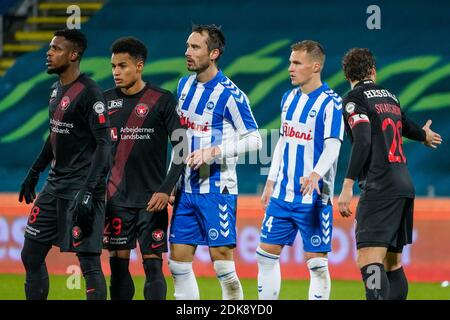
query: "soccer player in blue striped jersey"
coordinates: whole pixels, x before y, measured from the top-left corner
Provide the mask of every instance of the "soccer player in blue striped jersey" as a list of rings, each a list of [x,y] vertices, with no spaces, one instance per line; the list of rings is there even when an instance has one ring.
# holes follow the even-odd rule
[[[281,103],[281,121],[280,136],[273,155],[270,171],[262,197],[262,201],[267,210],[262,223],[259,246],[257,250],[259,299],[264,300],[278,299],[281,283],[281,276],[279,258],[284,245],[292,245],[299,229],[302,237],[305,256],[310,274],[309,300],[329,299],[331,285],[328,267],[327,253],[331,251],[332,227],[332,205],[334,182],[338,157],[344,131],[341,98],[321,80],[321,72],[324,66],[325,56],[323,48],[317,41],[305,40],[291,46],[289,71],[291,83],[297,87],[285,93]]]
[[[187,42],[186,56],[187,68],[194,73],[181,79],[178,86],[178,110],[182,124],[186,126],[190,152],[187,158],[187,166],[180,182],[180,187],[176,196],[170,230],[170,254],[169,265],[174,281],[176,299],[199,299],[199,292],[192,266],[193,258],[198,245],[207,245],[221,286],[223,299],[243,299],[242,287],[236,273],[233,255],[233,250],[236,245],[236,217],[237,187],[236,164],[238,155],[261,148],[262,141],[246,95],[218,69],[217,62],[224,49],[225,39],[221,29],[214,25],[194,26]]]

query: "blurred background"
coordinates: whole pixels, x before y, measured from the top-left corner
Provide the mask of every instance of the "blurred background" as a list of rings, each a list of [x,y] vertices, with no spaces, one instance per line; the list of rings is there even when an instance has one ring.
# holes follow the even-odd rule
[[[17,193],[23,178],[39,152],[48,133],[48,101],[51,85],[57,78],[45,73],[45,54],[54,31],[69,26],[80,26],[88,39],[88,46],[80,67],[105,89],[112,87],[109,46],[117,37],[133,35],[145,42],[150,50],[144,73],[145,79],[175,92],[179,78],[187,74],[184,59],[185,43],[193,24],[220,24],[227,40],[225,52],[219,63],[221,68],[249,97],[254,115],[262,132],[265,145],[261,153],[248,156],[246,162],[238,166],[240,196],[238,207],[238,246],[236,251],[237,269],[241,277],[254,280],[257,273],[254,252],[258,243],[259,228],[264,212],[259,200],[270,164],[270,156],[278,136],[280,105],[282,94],[291,88],[287,70],[291,43],[311,38],[322,43],[327,54],[322,79],[341,96],[350,90],[341,70],[341,58],[351,47],[368,47],[376,54],[378,82],[396,94],[408,116],[423,126],[428,118],[433,120],[432,128],[443,136],[445,142],[436,150],[425,148],[422,144],[404,141],[404,149],[417,194],[415,213],[414,244],[406,248],[403,261],[408,277],[413,281],[433,283],[441,290],[436,298],[450,298],[447,280],[450,280],[450,152],[447,141],[450,115],[450,45],[448,41],[450,1],[396,1],[287,1],[230,0],[223,2],[181,0],[119,1],[0,0],[0,280],[13,279],[15,273],[21,291],[23,287],[23,268],[20,261],[23,232],[31,206],[17,203]],[[359,280],[359,274],[354,262],[355,250],[352,220],[341,219],[335,212],[333,248],[330,258],[332,280]],[[281,260],[283,277],[296,280],[307,279],[308,273],[303,261],[301,241],[299,235],[294,246],[284,250]],[[69,266],[77,263],[72,255],[52,252],[47,263],[52,274],[66,274]],[[196,257],[196,275],[208,277],[214,276],[206,248],[199,248]],[[335,193],[340,192],[350,150],[350,143],[346,138],[340,154]],[[132,270],[135,275],[143,275],[138,249],[132,254]],[[103,256],[105,271],[109,272],[106,251]],[[8,297],[2,290],[0,281],[0,299]],[[39,191],[46,177],[44,173],[38,186]]]

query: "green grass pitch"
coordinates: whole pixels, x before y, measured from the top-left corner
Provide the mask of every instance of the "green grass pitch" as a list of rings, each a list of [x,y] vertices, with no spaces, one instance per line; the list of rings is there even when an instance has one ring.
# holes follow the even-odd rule
[[[423,300],[450,300],[450,286],[443,288],[440,283],[410,283],[408,299]],[[84,280],[81,281],[81,289],[68,290],[66,286],[67,276],[59,275],[50,275],[50,288],[49,299],[55,300],[81,300],[85,298],[84,290]],[[338,300],[360,300],[364,299],[364,290],[361,281],[350,281],[332,280],[331,299]],[[24,286],[24,275],[0,274],[0,300],[21,300],[25,298],[23,290]],[[307,299],[309,282],[305,280],[283,280],[280,296],[280,299],[287,300],[303,300]],[[214,278],[198,278],[201,299],[221,300],[221,292],[219,282]],[[243,287],[245,299],[257,299],[256,279],[241,279]],[[144,277],[136,276],[134,278],[136,291],[134,299],[143,299],[143,293]],[[167,278],[168,289],[167,298],[173,300],[173,283],[171,278]],[[109,286],[109,277],[107,281]]]

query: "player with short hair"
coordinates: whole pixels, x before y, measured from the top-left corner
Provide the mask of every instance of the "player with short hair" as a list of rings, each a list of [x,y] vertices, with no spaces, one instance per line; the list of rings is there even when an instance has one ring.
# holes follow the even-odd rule
[[[22,185],[19,198],[20,202],[32,203],[36,197],[34,190],[40,175],[51,162],[50,171],[46,182],[31,211],[25,231],[25,240],[21,255],[26,271],[25,293],[27,299],[47,299],[49,282],[45,259],[52,245],[60,246],[61,252],[76,252],[86,284],[87,299],[106,299],[106,283],[101,267],[100,259],[104,221],[106,176],[109,169],[110,153],[109,119],[100,87],[85,74],[80,73],[80,61],[87,46],[87,40],[79,30],[74,29],[56,30],[47,52],[47,73],[58,75],[59,80],[53,84],[49,103],[50,133],[39,156],[32,166]]]
[[[129,271],[130,250],[136,247],[136,239],[139,243],[146,279],[144,287],[144,297],[148,300],[166,300],[167,285],[162,270],[162,253],[167,251],[167,239],[168,217],[167,204],[172,190],[185,166],[182,155],[187,153],[187,144],[185,130],[176,111],[177,101],[172,93],[142,79],[142,75],[147,55],[147,47],[139,40],[132,37],[124,37],[116,40],[111,47],[111,66],[116,87],[105,91],[104,96],[107,103],[111,124],[111,137],[113,141],[113,165],[108,182],[106,215],[105,246],[110,252],[111,282],[110,291],[111,299],[132,300],[135,291],[133,280]],[[174,159],[166,176],[168,138],[174,147]]]
[[[401,254],[404,246],[412,242],[413,218],[413,209],[415,190],[407,166],[403,146],[402,136],[417,141],[421,141],[428,147],[436,148],[442,141],[441,136],[430,129],[431,119],[421,128],[407,117],[401,108],[399,100],[395,95],[376,83],[376,70],[374,54],[365,48],[353,48],[346,53],[342,62],[344,73],[352,89],[344,98],[343,104],[346,130],[352,143],[352,149],[349,163],[339,200],[339,211],[344,218],[352,215],[349,205],[353,195],[353,183],[358,180],[361,192],[356,212],[356,222],[357,264],[360,269],[368,300],[392,299],[405,300],[408,292],[408,284],[401,262]]]
[[[261,199],[267,210],[262,223],[259,246],[256,251],[258,266],[258,289],[259,299],[266,300],[278,299],[281,283],[281,276],[279,258],[284,246],[292,244],[299,230],[301,233],[307,266],[310,272],[309,300],[329,300],[331,285],[328,264],[327,253],[331,251],[332,233],[332,204],[337,163],[344,130],[342,111],[341,98],[320,79],[325,60],[325,53],[321,44],[315,41],[305,40],[291,45],[289,72],[291,83],[297,87],[286,92],[281,100],[281,120],[280,137],[275,148],[268,178]]]
[[[182,122],[188,126],[187,132],[190,152],[187,158],[187,166],[182,176],[180,189],[177,193],[170,229],[170,256],[169,265],[174,281],[176,299],[199,299],[199,292],[192,264],[197,245],[207,245],[221,286],[223,299],[243,299],[242,288],[235,269],[233,250],[236,245],[236,221],[237,183],[236,168],[237,156],[261,148],[261,137],[250,108],[248,98],[218,67],[217,62],[224,50],[225,38],[220,28],[214,25],[201,25],[192,27],[192,32],[186,42],[187,48],[185,53],[188,70],[195,73],[180,79],[178,87],[179,112]]]

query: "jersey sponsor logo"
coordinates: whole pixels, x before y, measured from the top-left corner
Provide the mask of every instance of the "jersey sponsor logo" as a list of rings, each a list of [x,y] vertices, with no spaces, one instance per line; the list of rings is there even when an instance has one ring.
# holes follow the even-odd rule
[[[296,139],[309,141],[312,140],[311,131],[310,129],[308,133],[306,132],[302,132],[297,130],[292,126],[285,122],[282,127],[283,127],[283,136],[287,137],[296,138]]]
[[[129,127],[121,127],[120,131],[121,139],[122,141],[129,140],[149,140],[152,138],[152,134],[155,132],[155,128],[151,128]]]
[[[355,108],[355,103],[351,102],[348,102],[345,107],[346,112],[350,114],[354,112]]]
[[[69,106],[71,102],[69,96],[65,96],[61,99],[60,104],[61,111],[62,110],[66,110]]]
[[[135,106],[135,112],[137,116],[142,118],[146,116],[147,115],[149,111],[149,107],[147,105],[143,103],[139,103],[139,104]]]
[[[348,123],[350,127],[351,128],[355,127],[357,124],[362,123],[370,123],[369,118],[366,116],[368,115],[360,114],[354,114],[348,119]]]
[[[218,238],[219,234],[217,230],[213,228],[211,228],[210,230],[209,228],[208,235],[211,240],[216,240]]]
[[[313,246],[316,247],[320,246],[320,245],[322,241],[320,237],[321,236],[315,235],[311,237],[310,241]]]
[[[395,115],[401,116],[401,110],[399,106],[393,104],[389,104],[384,103],[380,104],[375,104],[375,109],[378,114],[385,113],[391,113]]]
[[[122,108],[123,106],[123,99],[119,99],[115,100],[111,100],[107,102],[107,106],[108,110]]]
[[[182,113],[181,112],[180,118],[180,122],[182,126],[186,126],[190,129],[202,132],[208,132],[209,130],[208,126],[208,122],[205,122],[205,124],[198,124],[193,121],[192,121],[186,116]]]
[[[117,141],[118,139],[117,129],[118,128],[114,127],[110,129],[111,131],[110,130],[111,140],[113,141]]]
[[[160,229],[159,229],[152,231],[152,238],[156,241],[161,241],[164,237],[164,231]]]

